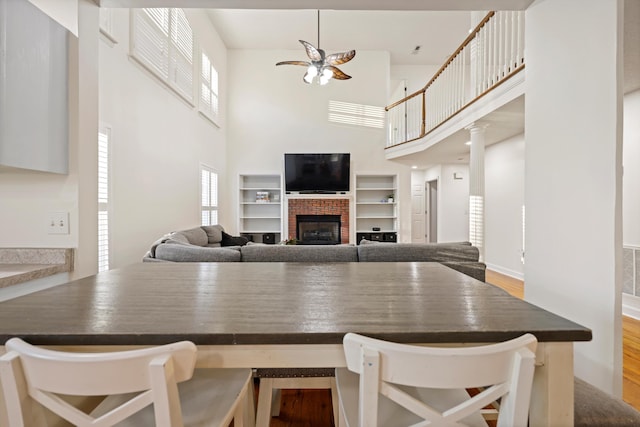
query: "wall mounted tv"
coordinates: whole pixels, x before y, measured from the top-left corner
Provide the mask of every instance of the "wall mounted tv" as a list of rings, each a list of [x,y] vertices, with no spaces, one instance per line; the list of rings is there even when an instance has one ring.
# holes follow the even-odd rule
[[[350,153],[303,154],[285,153],[285,191],[290,192],[315,193],[323,193],[348,192],[350,188]]]

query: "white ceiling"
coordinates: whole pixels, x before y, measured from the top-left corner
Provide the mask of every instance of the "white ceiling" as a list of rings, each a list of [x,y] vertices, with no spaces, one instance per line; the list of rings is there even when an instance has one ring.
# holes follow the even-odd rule
[[[384,50],[390,52],[391,64],[416,65],[442,65],[466,37],[471,26],[471,12],[465,11],[370,11],[320,10],[320,47],[329,53],[351,50]],[[276,50],[285,49],[298,50],[300,55],[282,60],[308,60],[299,39],[318,46],[318,12],[314,10],[257,10],[235,9],[209,9],[209,16],[227,47],[231,49],[265,49]],[[411,54],[416,46],[421,46],[417,54]]]

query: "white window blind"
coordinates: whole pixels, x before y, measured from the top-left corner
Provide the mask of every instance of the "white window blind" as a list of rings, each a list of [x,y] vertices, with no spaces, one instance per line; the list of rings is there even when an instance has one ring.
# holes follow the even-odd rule
[[[201,167],[201,225],[213,225],[218,224],[218,174],[212,169],[203,165]]]
[[[335,101],[329,100],[329,113],[328,117],[330,122],[354,125],[376,128],[384,128],[385,111],[383,107]]]
[[[132,24],[131,45],[131,55],[170,87],[187,100],[193,104],[193,59],[194,39],[193,32],[182,9],[158,8],[146,8],[142,9],[132,9],[131,20]]]
[[[98,272],[109,270],[109,149],[110,129],[105,127],[100,127],[98,135]]]
[[[209,58],[203,50],[201,53],[201,73],[200,96],[200,112],[217,124],[219,108],[218,83],[218,72],[213,66]]]

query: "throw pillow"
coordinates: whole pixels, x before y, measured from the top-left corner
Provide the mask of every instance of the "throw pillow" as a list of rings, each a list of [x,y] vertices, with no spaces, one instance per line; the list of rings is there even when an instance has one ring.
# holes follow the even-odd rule
[[[205,232],[208,238],[208,244],[220,243],[222,240],[222,234],[224,230],[221,225],[213,225],[209,226],[203,226],[201,227]]]
[[[233,236],[223,231],[221,233],[222,237],[221,242],[222,246],[242,246],[246,245],[249,241],[249,239],[243,236]]]

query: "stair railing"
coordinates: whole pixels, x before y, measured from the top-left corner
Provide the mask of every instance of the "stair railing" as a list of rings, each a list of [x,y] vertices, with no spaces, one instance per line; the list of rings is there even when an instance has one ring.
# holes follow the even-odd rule
[[[524,11],[490,11],[423,88],[386,107],[387,115],[387,148],[422,138],[524,68]]]

